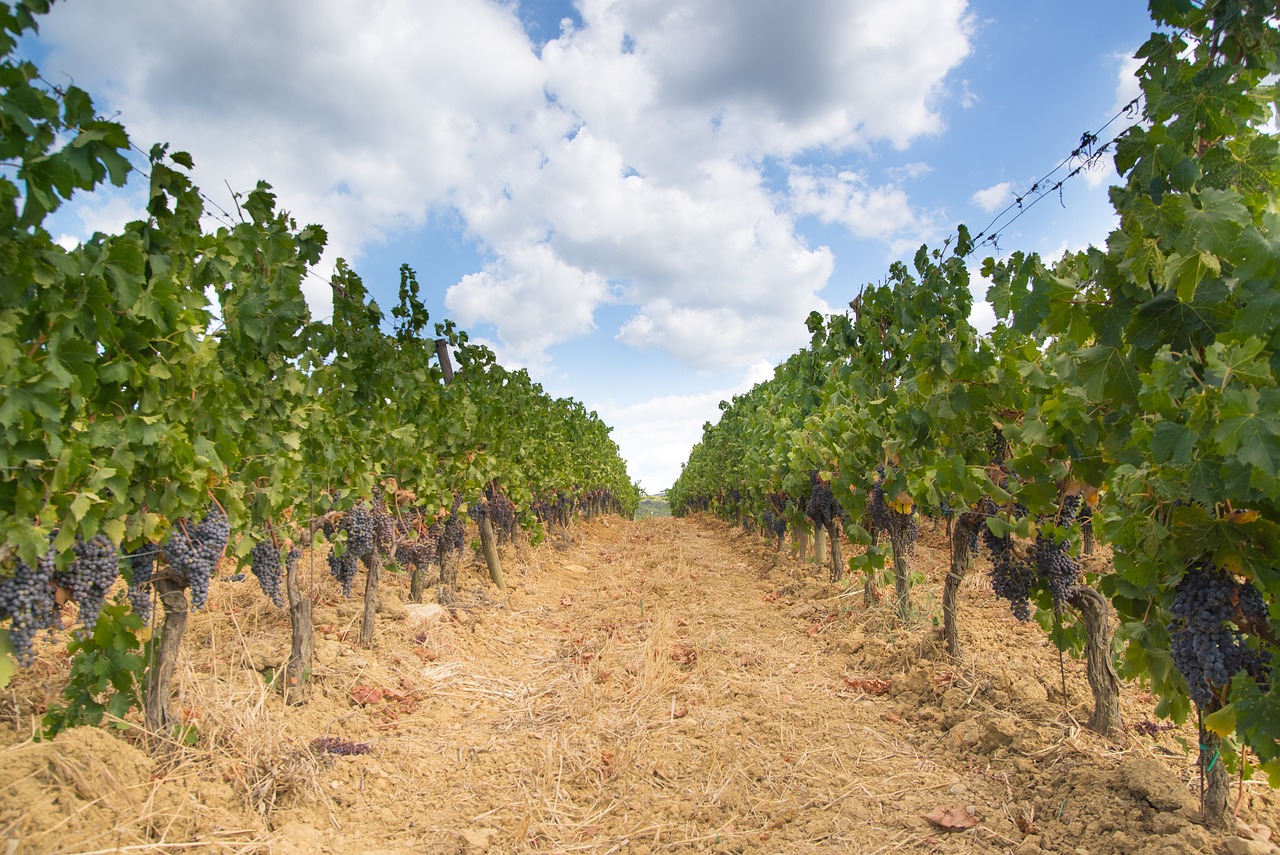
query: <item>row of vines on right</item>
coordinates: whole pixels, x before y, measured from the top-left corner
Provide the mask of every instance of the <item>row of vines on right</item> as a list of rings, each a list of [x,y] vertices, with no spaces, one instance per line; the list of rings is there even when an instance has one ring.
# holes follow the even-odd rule
[[[817,528],[832,545],[832,577],[862,573],[869,600],[880,568],[892,567],[896,610],[903,621],[912,615],[910,551],[920,513],[948,518],[952,561],[943,594],[944,630],[951,655],[960,656],[958,587],[975,556],[986,552],[994,589],[1021,619],[1044,617],[1060,647],[1084,652],[1095,702],[1089,726],[1105,735],[1119,732],[1119,678],[1140,678],[1160,697],[1157,714],[1181,722],[1194,715],[1200,731],[1199,764],[1206,781],[1204,820],[1221,826],[1228,818],[1228,775],[1251,752],[1274,786],[1280,783],[1280,697],[1271,678],[1280,632],[1280,236],[1280,148],[1268,129],[1274,123],[1280,35],[1262,3],[1212,0],[1151,3],[1158,30],[1140,50],[1143,117],[1115,143],[1115,166],[1124,183],[1110,191],[1119,223],[1104,246],[1068,253],[1054,262],[1021,251],[980,262],[998,324],[982,335],[970,323],[977,241],[963,226],[940,248],[921,247],[911,264],[894,264],[883,283],[865,288],[842,314],[809,316],[810,344],[780,365],[772,379],[722,405],[719,422],[707,425],[669,496],[675,514],[706,511],[755,520],[765,531]],[[1084,573],[1079,556],[1096,538],[1110,545],[1114,558],[1101,572]],[[836,534],[840,524],[857,553],[844,561]]]

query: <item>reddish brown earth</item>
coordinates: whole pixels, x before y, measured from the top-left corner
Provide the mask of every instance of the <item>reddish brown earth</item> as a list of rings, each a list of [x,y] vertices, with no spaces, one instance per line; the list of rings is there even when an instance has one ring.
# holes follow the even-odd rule
[[[131,731],[77,728],[50,742],[31,742],[37,715],[61,690],[68,666],[61,645],[41,645],[37,666],[18,675],[0,701],[0,844],[5,854],[102,852],[451,853],[863,852],[1261,853],[1280,851],[1264,840],[1280,825],[1280,800],[1262,781],[1243,782],[1239,834],[1212,834],[1194,822],[1198,793],[1189,728],[1144,737],[1131,726],[1152,717],[1153,699],[1134,685],[1124,687],[1125,736],[1112,742],[1081,728],[1091,703],[1082,663],[1067,659],[1065,704],[1057,652],[1035,624],[1018,624],[988,590],[981,559],[962,592],[963,663],[949,660],[938,642],[939,599],[946,552],[942,533],[926,532],[917,551],[916,619],[901,627],[888,600],[867,610],[860,589],[826,583],[824,571],[776,553],[761,540],[712,519],[624,521],[607,517],[538,546],[503,553],[511,591],[500,597],[474,563],[462,571],[460,608],[434,623],[408,613],[406,578],[387,575],[376,644],[358,649],[359,602],[342,600],[319,555],[307,578],[319,627],[313,699],[304,707],[286,707],[268,681],[288,650],[288,620],[247,583],[215,582],[209,608],[193,617],[179,671],[177,708],[195,729],[195,744],[150,754]],[[308,747],[323,735],[369,745],[368,754],[336,757]]]

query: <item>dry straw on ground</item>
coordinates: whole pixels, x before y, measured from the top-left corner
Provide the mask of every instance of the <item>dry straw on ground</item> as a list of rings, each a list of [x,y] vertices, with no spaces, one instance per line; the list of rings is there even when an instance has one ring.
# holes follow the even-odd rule
[[[934,624],[946,553],[943,532],[926,530],[917,554],[916,619],[901,627],[889,599],[867,610],[860,589],[826,583],[826,569],[796,562],[753,536],[710,519],[626,521],[610,518],[578,527],[536,548],[507,549],[509,595],[499,599],[476,564],[462,568],[460,597],[448,620],[422,624],[406,614],[407,577],[387,573],[376,645],[357,649],[359,611],[318,568],[308,579],[318,632],[314,696],[305,707],[285,708],[272,682],[288,648],[288,620],[248,584],[216,583],[208,610],[193,617],[174,704],[199,737],[153,759],[116,732],[79,729],[48,743],[30,743],[32,719],[66,669],[50,645],[36,669],[19,677],[0,711],[11,724],[0,761],[0,831],[15,852],[656,852],[1216,852],[1225,844],[1190,821],[1195,789],[1188,729],[1110,742],[1081,729],[1090,697],[1081,662],[1066,660],[1066,699],[1055,652],[1037,627],[1017,623],[981,579],[983,559],[962,589],[963,664],[945,657]],[[1241,818],[1275,828],[1278,801],[1265,786],[1246,781]],[[320,735],[368,745],[368,754],[338,757],[309,747]],[[1130,685],[1123,700],[1127,722],[1151,718],[1153,699]]]

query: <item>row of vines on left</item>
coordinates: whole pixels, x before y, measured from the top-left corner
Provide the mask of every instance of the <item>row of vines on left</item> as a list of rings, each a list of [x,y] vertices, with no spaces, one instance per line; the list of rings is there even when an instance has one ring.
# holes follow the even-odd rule
[[[300,550],[327,536],[333,543],[332,571],[348,590],[360,559],[375,599],[379,556],[439,560],[446,523],[468,512],[482,523],[505,512],[540,531],[545,506],[575,502],[631,514],[639,497],[604,423],[576,401],[552,398],[523,371],[509,371],[448,321],[430,327],[414,270],[402,267],[398,302],[387,318],[356,273],[340,260],[327,284],[334,306],[330,319],[313,318],[303,288],[327,242],[321,226],[298,226],[264,182],[236,199],[239,217],[215,222],[191,177],[192,157],[158,144],[138,158],[122,125],[100,118],[85,91],[51,85],[16,52],[19,38],[33,31],[49,0],[0,3],[0,494],[0,643],[0,681],[12,660],[28,665],[37,633],[60,625],[64,602],[77,602],[82,644],[95,627],[110,638],[131,631],[139,617],[104,601],[123,570],[136,611],[147,617],[153,592],[165,610],[143,693],[147,727],[159,733],[169,726],[169,687],[189,604],[199,608],[224,556],[250,566],[276,605],[289,601],[295,642],[285,689],[305,698],[311,605],[291,577]],[[68,249],[54,241],[44,223],[70,197],[143,173],[149,188],[145,217]],[[88,697],[62,724],[127,711]],[[113,675],[108,667],[100,687],[109,691]]]

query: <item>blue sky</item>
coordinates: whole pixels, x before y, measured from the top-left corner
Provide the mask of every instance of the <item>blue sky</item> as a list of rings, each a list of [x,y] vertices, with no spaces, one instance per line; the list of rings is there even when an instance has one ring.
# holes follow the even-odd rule
[[[415,267],[434,320],[450,317],[496,349],[504,364],[525,366],[550,393],[578,398],[613,426],[632,476],[651,492],[668,487],[721,399],[748,388],[807,340],[803,320],[811,310],[834,311],[924,242],[937,246],[963,222],[975,233],[1137,94],[1131,55],[1151,31],[1145,4],[1124,0],[801,0],[589,0],[517,3],[488,0],[317,0],[301,5],[238,0],[64,0],[25,47],[52,82],[72,80],[92,93],[102,113],[118,116],[141,149],[162,140],[195,156],[197,181],[211,198],[233,211],[228,186],[247,192],[261,178],[275,185],[282,207],[329,230],[331,245],[309,297],[319,315],[328,311],[323,278],[337,256],[347,258],[386,310],[394,302],[401,263]],[[1050,255],[1102,241],[1114,223],[1105,190],[1115,175],[1105,166],[1079,175],[1000,234],[999,251],[1032,250]],[[51,229],[67,243],[138,217],[145,196],[134,186],[82,199],[58,214]],[[1105,140],[1130,121],[1123,116],[1104,133]]]

